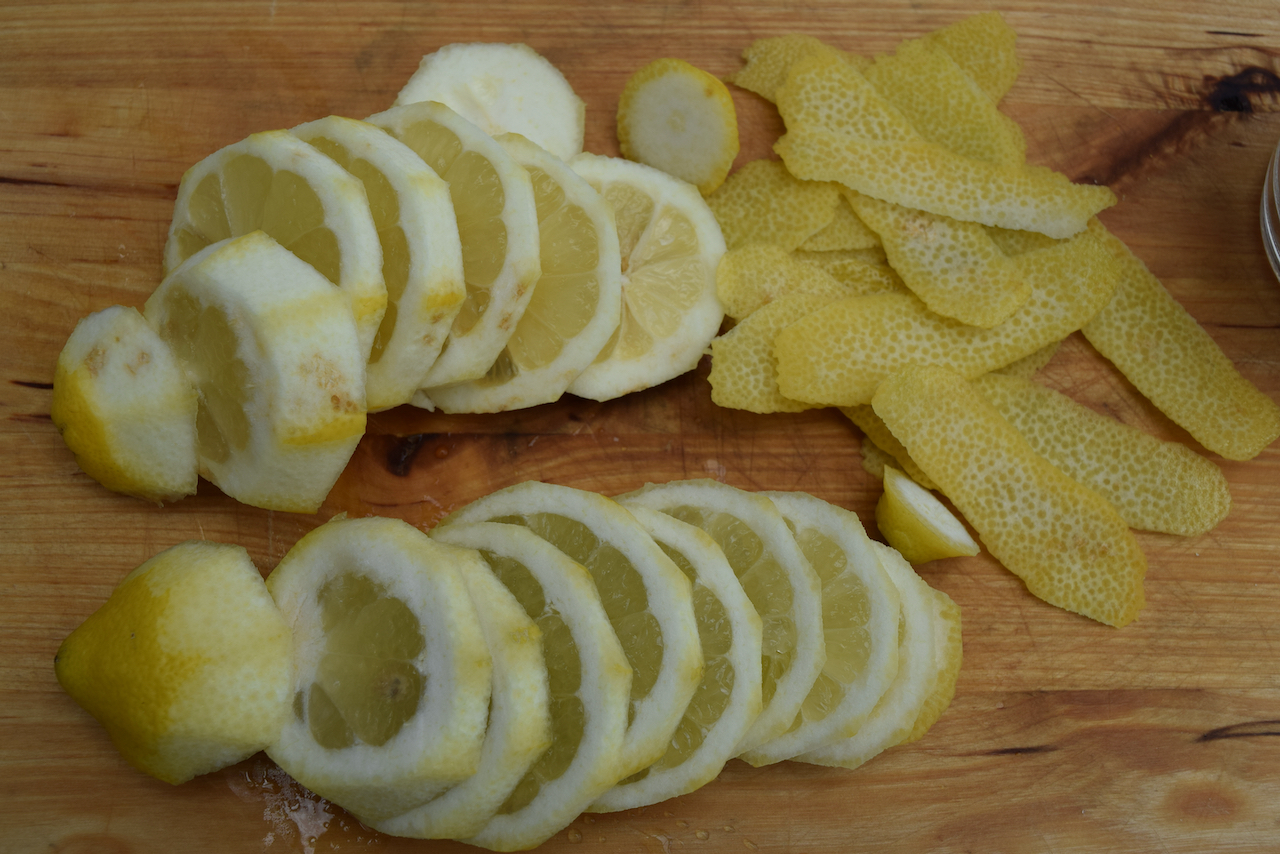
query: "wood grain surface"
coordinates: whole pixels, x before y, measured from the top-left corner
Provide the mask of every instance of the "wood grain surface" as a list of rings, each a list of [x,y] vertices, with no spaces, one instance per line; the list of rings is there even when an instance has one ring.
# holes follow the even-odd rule
[[[1259,241],[1258,202],[1265,166],[1280,137],[1280,17],[1274,0],[1011,1],[1004,5],[915,2],[570,2],[6,2],[0,8],[0,661],[0,852],[192,852],[463,851],[465,846],[385,838],[299,788],[263,756],[175,788],[136,773],[118,757],[101,728],[58,688],[51,666],[56,647],[137,563],[184,539],[202,537],[244,544],[266,574],[302,533],[337,512],[392,515],[428,526],[448,510],[497,488],[532,478],[615,494],[654,481],[707,475],[747,489],[805,490],[858,512],[870,528],[879,484],[861,470],[857,430],[834,410],[760,417],[711,405],[706,367],[650,391],[603,404],[574,399],[510,415],[450,417],[401,408],[371,419],[369,433],[318,517],[243,508],[202,482],[199,495],[161,509],[107,492],[81,473],[48,418],[54,359],[78,318],[114,303],[140,306],[161,277],[161,251],[179,179],[187,166],[247,134],[335,114],[360,118],[388,107],[424,53],[456,41],[525,41],[560,67],[588,105],[586,149],[616,155],[613,115],[626,76],[650,59],[675,55],[721,76],[735,71],[751,39],[795,31],[871,54],[975,12],[998,7],[1018,33],[1024,72],[1002,107],[1025,128],[1032,161],[1114,188],[1121,202],[1103,216],[1259,387],[1280,399],[1280,290]],[[1114,630],[1043,605],[987,555],[926,565],[921,573],[963,607],[965,659],[954,704],[924,739],[851,772],[789,763],[756,770],[736,760],[702,791],[651,808],[580,819],[543,846],[543,851],[851,852],[1278,851],[1280,839],[1280,448],[1241,464],[1215,458],[1229,478],[1235,507],[1219,528],[1197,539],[1139,534],[1150,563],[1147,608],[1129,628]],[[1149,405],[1078,336],[1071,338],[1041,377],[1089,406],[1164,437],[1195,444]],[[782,126],[772,106],[736,90],[745,161],[767,155]]]

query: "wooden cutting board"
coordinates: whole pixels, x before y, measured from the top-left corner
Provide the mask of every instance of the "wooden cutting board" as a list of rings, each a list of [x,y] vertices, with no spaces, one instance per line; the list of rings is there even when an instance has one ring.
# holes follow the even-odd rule
[[[244,544],[265,574],[301,534],[338,511],[392,515],[428,525],[454,506],[530,477],[613,494],[656,481],[707,475],[747,489],[805,490],[858,512],[870,528],[879,484],[861,469],[858,432],[834,410],[762,417],[711,405],[705,366],[661,387],[604,405],[575,399],[511,415],[450,417],[403,409],[378,416],[323,512],[314,518],[240,507],[203,483],[199,495],[161,509],[109,493],[82,475],[48,419],[54,359],[78,318],[114,303],[140,306],[160,278],[161,252],[177,184],[188,165],[247,134],[334,114],[361,117],[386,108],[424,54],[453,41],[525,41],[558,65],[587,103],[587,150],[614,155],[613,113],[626,76],[653,57],[677,56],[724,76],[751,39],[796,30],[869,55],[990,6],[948,3],[554,2],[272,2],[4,4],[0,17],[0,556],[0,850],[8,852],[454,851],[462,845],[395,840],[369,831],[341,810],[304,793],[262,755],[175,789],[135,772],[118,757],[99,726],[58,689],[51,666],[55,648],[134,566],[171,544],[196,536]],[[1145,612],[1120,631],[1044,606],[987,555],[924,566],[921,573],[963,607],[965,659],[954,704],[925,738],[850,772],[789,763],[757,770],[736,761],[700,792],[643,810],[580,819],[545,845],[543,851],[1162,851],[1276,851],[1280,842],[1280,454],[1274,446],[1247,464],[1220,461],[1234,495],[1231,516],[1199,539],[1138,535],[1150,561]],[[1031,160],[1113,188],[1121,200],[1102,219],[1138,253],[1255,384],[1280,399],[1280,289],[1259,242],[1258,203],[1265,165],[1280,136],[1280,20],[1274,0],[1077,3],[1015,0],[1000,8],[1017,32],[1025,71],[1003,106],[1026,129]],[[1077,337],[1070,340],[1041,377],[1093,408],[1162,436],[1192,444]],[[745,160],[766,156],[782,125],[768,103],[736,90]]]

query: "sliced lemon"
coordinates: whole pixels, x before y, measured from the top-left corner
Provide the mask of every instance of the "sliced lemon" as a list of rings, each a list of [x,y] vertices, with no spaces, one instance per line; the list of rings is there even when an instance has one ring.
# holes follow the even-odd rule
[[[558,400],[573,380],[594,360],[617,327],[621,308],[621,264],[613,213],[593,188],[561,161],[520,135],[508,134],[497,138],[502,146],[531,176],[537,209],[542,272],[531,299],[507,343],[483,378],[429,391],[430,400],[444,412],[492,412],[529,407]]]
[[[396,106],[430,100],[443,103],[493,137],[506,132],[518,132],[562,160],[567,160],[582,151],[585,125],[585,105],[559,70],[526,44],[471,43],[447,45],[423,57],[418,68],[397,96]]]
[[[877,525],[888,544],[900,552],[905,559],[914,564],[952,557],[978,555],[980,547],[960,521],[934,495],[891,464],[884,469],[884,492],[878,502],[875,513]]]
[[[387,305],[380,243],[364,189],[359,180],[308,144],[286,131],[260,132],[215,152],[188,169],[182,179],[164,252],[165,273],[171,273],[185,260],[212,243],[261,229],[348,294],[364,357],[368,357]]]
[[[347,300],[322,275],[260,231],[206,247],[169,274],[146,303],[146,318],[171,348],[199,394],[196,428],[200,473],[237,501],[269,509],[315,513],[360,441],[365,425],[364,358]]]
[[[703,677],[662,757],[648,767],[623,780],[594,802],[589,811],[606,812],[645,806],[693,791],[716,777],[758,715],[761,708],[760,666],[762,622],[718,545],[705,532],[665,514],[639,506],[631,506],[630,511],[694,585],[693,600],[705,666]]]
[[[311,531],[290,550],[267,579],[267,587],[293,631],[295,669],[291,712],[279,737],[266,751],[295,780],[367,821],[379,821],[408,811],[476,772],[486,727],[491,687],[491,660],[472,600],[456,567],[469,553],[435,542],[404,521],[375,517],[352,519],[339,517]]]
[[[623,156],[658,169],[694,185],[704,196],[715,190],[725,179],[739,150],[736,111],[728,89],[718,78],[680,59],[664,58],[649,63],[634,73],[628,80],[621,95],[617,112],[617,135]]]
[[[793,531],[803,553],[822,580],[822,622],[826,652],[825,664],[788,732],[742,755],[747,762],[757,766],[778,762],[819,747],[833,739],[853,735],[863,725],[896,676],[898,669],[897,628],[901,604],[897,588],[882,567],[857,515],[806,493],[767,492]]]
[[[387,291],[387,306],[370,351],[366,377],[367,408],[373,412],[409,402],[438,355],[465,297],[461,246],[448,186],[411,150],[376,126],[350,119],[332,116],[293,128],[290,132],[312,145],[362,181],[369,202],[382,251],[382,272]]]
[[[939,668],[935,636],[935,599],[931,589],[895,550],[873,541],[872,545],[881,564],[899,591],[901,614],[898,626],[898,670],[890,686],[854,734],[846,737],[838,737],[811,751],[797,755],[793,759],[814,764],[852,768],[860,766],[888,748],[904,741],[912,732],[926,701],[937,685]]]
[[[910,732],[900,743],[910,743],[921,739],[949,706],[954,697],[963,656],[961,608],[942,590],[931,589],[934,609],[935,663],[935,678]]]
[[[820,579],[803,554],[784,519],[770,499],[711,480],[699,479],[650,485],[618,498],[624,505],[649,507],[701,528],[717,542],[762,621],[762,711],[736,748],[738,753],[749,751],[789,730],[825,663]]]
[[[83,471],[106,488],[159,503],[176,500],[196,492],[198,471],[195,430],[197,394],[169,348],[133,307],[113,306],[80,320],[59,355],[55,372],[50,416]]]
[[[289,630],[243,547],[192,540],[170,548],[140,565],[122,580],[105,604],[65,639],[55,658],[55,673],[65,691],[104,725],[120,753],[136,768],[174,785],[245,759],[275,741],[288,714],[293,664]]]
[[[626,740],[615,762],[621,778],[648,766],[662,756],[702,676],[703,663],[693,605],[691,583],[628,511],[613,501],[595,493],[530,480],[490,494],[449,515],[441,524],[495,521],[523,525],[591,571],[606,613],[634,672]]]
[[[480,553],[472,551],[456,564],[472,599],[493,663],[493,682],[487,728],[476,773],[434,799],[406,813],[376,824],[376,829],[388,834],[418,838],[467,838],[481,832],[536,761],[552,744],[547,665],[543,648],[543,633],[522,605],[495,575]],[[490,541],[482,540],[477,547],[486,547]]]
[[[522,777],[483,828],[463,841],[495,850],[510,851],[534,847],[559,831],[619,778],[630,703],[631,669],[610,623],[591,575],[579,564],[522,526],[484,522],[473,524],[449,524],[432,530],[433,539],[478,550],[496,577],[510,591],[541,630],[548,679],[552,742]]]
[[[537,214],[530,177],[488,134],[441,103],[423,102],[393,108],[366,119],[369,123],[382,127],[418,154],[449,186],[461,244],[466,296],[442,351],[423,381],[426,388],[481,378],[497,358],[530,299],[540,273]]]
[[[694,368],[723,320],[723,310],[715,294],[715,271],[725,247],[718,224],[695,188],[656,169],[620,159],[582,153],[569,164],[597,190],[614,212],[622,260],[622,315],[618,329],[597,358],[569,387],[571,394],[602,401],[657,385]]]

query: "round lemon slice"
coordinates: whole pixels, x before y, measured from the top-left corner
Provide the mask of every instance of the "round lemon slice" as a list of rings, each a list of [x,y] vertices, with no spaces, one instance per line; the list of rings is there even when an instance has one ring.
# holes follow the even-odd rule
[[[368,122],[383,128],[413,150],[448,184],[461,244],[466,295],[442,351],[422,382],[425,389],[481,378],[497,359],[529,301],[540,272],[537,212],[530,177],[488,134],[441,103],[425,102],[396,107],[368,118]]]
[[[165,273],[170,273],[196,252],[221,240],[261,229],[347,293],[355,319],[363,355],[367,358],[387,305],[380,242],[361,182],[311,146],[286,131],[260,132],[215,152],[188,169],[181,181],[164,254]],[[271,280],[260,280],[260,287]]]
[[[804,493],[767,492],[794,532],[803,553],[822,580],[822,622],[827,659],[790,731],[743,755],[743,759],[756,766],[778,762],[857,731],[890,686],[898,670],[897,630],[901,600],[894,584],[882,567],[856,514]]]
[[[740,754],[784,734],[792,726],[825,663],[822,617],[821,580],[801,551],[783,516],[769,499],[715,481],[700,479],[649,485],[617,499],[625,506],[641,506],[664,512],[705,531],[720,546],[746,594],[762,620],[762,711],[736,747]]]
[[[198,392],[196,434],[200,473],[233,498],[261,508],[314,513],[345,466],[365,430],[364,359],[346,298],[317,272],[260,231],[205,247],[167,277],[147,301],[145,317],[169,345]]]
[[[856,768],[890,747],[903,742],[910,736],[927,700],[937,687],[939,670],[935,621],[936,600],[931,589],[912,569],[910,564],[893,549],[873,541],[873,545],[882,566],[899,590],[901,612],[898,636],[899,667],[895,678],[870,715],[853,735],[835,739],[811,751],[791,757],[796,760],[820,765]]]
[[[288,713],[293,663],[289,631],[245,549],[227,544],[188,540],[144,562],[122,580],[105,604],[64,640],[55,658],[55,674],[66,692],[103,724],[119,751],[133,766],[173,785],[246,759],[276,739]]]
[[[492,412],[529,407],[556,400],[597,355],[618,325],[621,302],[621,271],[617,235],[612,212],[590,185],[554,156],[519,135],[506,134],[496,140],[531,176],[538,216],[541,273],[532,296],[508,342],[483,378],[429,391],[430,399],[444,412]]]
[[[884,491],[876,506],[876,523],[888,543],[913,565],[943,558],[978,555],[980,547],[960,521],[930,492],[895,467],[886,464],[884,471]]]
[[[459,550],[435,542],[402,520],[375,517],[356,519],[338,517],[307,534],[285,556],[267,579],[267,587],[293,632],[295,670],[292,707],[279,738],[266,751],[295,780],[367,821],[384,820],[412,809],[477,771],[485,731],[491,688],[491,660],[472,600],[457,569]]]
[[[661,170],[694,185],[705,196],[719,187],[727,175],[739,150],[737,119],[732,97],[723,82],[707,72],[679,59],[666,58],[653,61],[636,72],[629,78],[621,95],[617,113],[617,135],[623,156]]]
[[[569,387],[569,393],[601,402],[663,383],[694,368],[718,331],[724,314],[716,293],[715,270],[725,250],[724,239],[713,214],[695,188],[654,168],[622,159],[582,153],[569,164],[597,190],[614,212],[622,261],[622,312],[619,327],[596,359]]]
[[[645,806],[694,791],[716,777],[726,762],[735,755],[737,745],[758,716],[761,706],[760,666],[762,622],[717,544],[703,531],[667,515],[638,505],[628,509],[694,585],[693,602],[705,664],[703,677],[663,755],[650,766],[619,782],[590,806],[591,812],[606,812]]]
[[[409,402],[438,355],[465,297],[461,246],[448,186],[412,151],[378,127],[351,119],[332,116],[293,128],[290,132],[319,150],[359,179],[364,186],[381,246],[383,276],[387,291],[387,306],[373,341],[366,372],[367,408],[373,412]]]
[[[169,348],[133,307],[113,306],[80,320],[59,355],[55,372],[50,416],[83,471],[109,489],[160,503],[176,500],[196,492],[198,471],[195,434],[197,394]]]
[[[386,833],[417,838],[467,838],[479,833],[507,799],[535,762],[552,744],[547,667],[543,651],[542,632],[511,592],[501,583],[478,552],[468,549],[456,564],[473,602],[493,661],[493,681],[488,725],[476,773],[436,798],[408,812],[376,824],[376,829]]]
[[[492,136],[515,131],[562,160],[567,160],[582,151],[585,125],[585,105],[559,70],[526,44],[462,43],[447,45],[423,57],[418,68],[397,96],[396,106],[430,100],[443,103]]]
[[[919,740],[938,719],[950,704],[954,696],[963,658],[961,611],[958,605],[943,591],[931,589],[934,608],[936,677],[909,734],[900,743],[909,743]]]
[[[562,486],[530,481],[495,492],[449,515],[442,524],[494,521],[523,525],[590,571],[610,622],[634,672],[626,740],[614,764],[619,779],[647,767],[661,757],[702,677],[703,663],[693,605],[691,583],[630,513],[613,501],[598,494]]]
[[[478,550],[498,580],[512,593],[541,630],[548,682],[552,740],[480,831],[462,841],[499,851],[523,850],[538,845],[570,823],[589,803],[617,781],[630,701],[631,670],[606,615],[591,575],[560,551],[521,526],[482,522],[474,524],[452,524],[434,529],[431,536],[438,541]]]

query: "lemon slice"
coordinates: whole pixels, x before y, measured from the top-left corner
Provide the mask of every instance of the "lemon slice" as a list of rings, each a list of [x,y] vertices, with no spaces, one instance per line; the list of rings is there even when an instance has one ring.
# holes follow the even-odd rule
[[[897,628],[901,604],[897,588],[881,565],[857,515],[805,493],[766,492],[794,532],[803,553],[822,580],[822,622],[827,661],[788,732],[744,754],[742,758],[756,766],[777,762],[819,747],[835,738],[852,736],[867,719],[898,673]]]
[[[552,741],[480,831],[462,841],[496,850],[509,851],[535,847],[567,825],[590,803],[618,779],[628,714],[631,670],[608,619],[590,573],[559,550],[519,525],[483,523],[439,526],[431,533],[435,540],[478,550],[500,582],[512,593],[541,630],[548,679]]]
[[[597,190],[614,212],[622,260],[622,315],[618,329],[597,358],[569,387],[571,394],[602,401],[657,385],[694,368],[723,320],[723,311],[715,292],[715,269],[726,248],[718,224],[695,188],[656,169],[620,159],[582,153],[569,164]]]
[[[448,186],[412,151],[376,126],[346,118],[332,116],[293,128],[290,132],[312,145],[361,180],[366,193],[381,246],[383,276],[387,290],[387,306],[370,351],[366,377],[367,408],[373,412],[409,402],[438,355],[465,296],[461,247]]]
[[[559,70],[526,44],[472,43],[447,45],[423,57],[418,68],[397,96],[396,106],[430,100],[443,103],[493,137],[505,132],[516,132],[529,139],[562,160],[567,160],[582,151],[585,125],[585,105]]]
[[[167,277],[147,301],[145,317],[172,349],[199,394],[196,428],[200,473],[234,499],[262,508],[313,513],[321,504],[359,442],[365,426],[363,357],[347,300],[318,273],[260,231],[202,249]]]
[[[910,732],[900,743],[909,743],[919,740],[939,718],[953,700],[962,663],[963,654],[961,609],[943,590],[931,589],[934,611],[935,661],[935,678]]]
[[[358,331],[362,353],[367,359],[387,304],[380,243],[365,192],[359,180],[311,146],[286,131],[270,131],[252,135],[218,151],[191,167],[182,177],[164,253],[164,272],[170,273],[189,257],[214,242],[261,229],[347,293]]]
[[[551,718],[548,703],[548,673],[543,651],[542,632],[512,593],[494,575],[485,559],[473,550],[455,564],[473,601],[493,664],[493,680],[488,725],[476,773],[438,797],[406,813],[378,823],[375,828],[388,834],[418,838],[468,838],[480,832],[511,794],[533,764],[552,744]]]
[[[908,737],[938,681],[939,663],[937,659],[935,632],[935,599],[931,589],[895,550],[873,541],[872,545],[882,566],[898,590],[901,606],[901,615],[897,633],[898,643],[898,669],[894,679],[871,713],[852,736],[837,738],[811,751],[791,757],[796,760],[821,765],[855,768]]]
[[[491,690],[491,659],[471,599],[456,566],[468,554],[436,542],[402,520],[374,517],[355,519],[339,517],[306,534],[285,556],[267,579],[268,589],[292,629],[295,663],[292,710],[277,741],[268,748],[268,755],[297,781],[369,822],[403,814],[477,771]]]
[[[120,753],[136,768],[174,785],[245,759],[276,740],[288,712],[293,664],[289,628],[276,608],[246,550],[238,546],[190,540],[159,553],[124,577],[105,604],[64,640],[55,657],[55,673],[65,691],[104,725]]]
[[[876,507],[876,523],[887,542],[912,564],[952,557],[978,555],[980,547],[960,521],[930,492],[893,466],[884,466],[884,491]]]
[[[432,101],[391,108],[366,120],[383,128],[411,148],[448,184],[461,243],[466,296],[441,353],[422,382],[425,388],[481,378],[499,355],[528,302],[540,273],[537,213],[529,175],[490,136],[446,106]]]
[[[760,666],[762,621],[742,588],[718,545],[703,531],[662,513],[635,505],[629,510],[693,584],[693,603],[705,665],[703,677],[663,755],[655,763],[620,782],[592,804],[591,812],[607,812],[644,806],[694,791],[715,778],[728,760],[734,756],[737,744],[758,716],[761,706]]]
[[[494,521],[523,525],[590,571],[610,622],[634,672],[626,740],[614,763],[619,779],[646,767],[662,756],[702,676],[703,663],[693,606],[691,582],[628,512],[613,501],[595,493],[530,480],[490,494],[449,515],[442,524]]]
[[[651,62],[634,73],[628,80],[621,95],[617,113],[617,135],[623,156],[661,170],[696,186],[704,196],[715,190],[725,179],[739,150],[737,119],[732,97],[723,81],[681,59],[663,58]]]
[[[195,391],[168,347],[133,307],[113,306],[81,319],[67,341],[57,360],[50,416],[83,471],[109,489],[160,503],[194,494],[198,485],[195,430],[197,401]]]
[[[653,484],[618,498],[626,506],[639,506],[661,511],[704,530],[720,547],[762,621],[762,711],[737,746],[738,754],[750,750],[788,731],[823,667],[825,659],[822,620],[821,581],[804,556],[781,514],[770,500],[715,481],[702,479]]]
[[[498,142],[531,176],[537,209],[542,273],[527,306],[505,347],[482,379],[429,391],[430,399],[444,412],[491,412],[530,407],[558,399],[577,376],[591,363],[617,327],[621,305],[621,269],[617,235],[612,212],[591,186],[557,158],[521,136],[510,134],[499,137]]]

